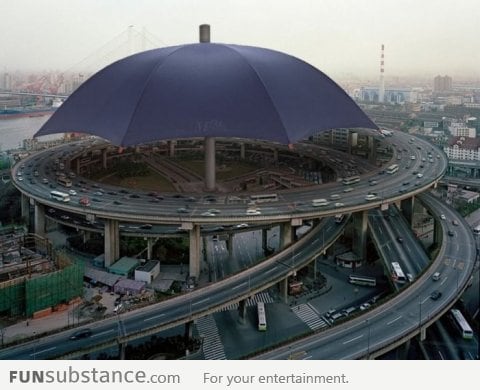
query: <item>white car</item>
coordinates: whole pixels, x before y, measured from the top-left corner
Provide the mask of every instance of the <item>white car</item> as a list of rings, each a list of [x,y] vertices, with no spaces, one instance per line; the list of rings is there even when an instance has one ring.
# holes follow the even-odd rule
[[[258,210],[253,209],[249,209],[246,211],[246,215],[259,215],[262,213]]]
[[[338,202],[333,205],[336,207],[341,207],[345,206],[345,204],[341,202]]]
[[[69,194],[72,195],[77,195],[77,192],[74,190],[69,190]]]
[[[378,199],[377,195],[373,194],[367,194],[365,198],[365,200],[370,201],[372,201]]]
[[[370,303],[367,302],[360,305],[360,310],[362,311],[366,310],[371,306]]]
[[[440,217],[442,220],[445,220],[446,218],[444,214],[441,214]]]

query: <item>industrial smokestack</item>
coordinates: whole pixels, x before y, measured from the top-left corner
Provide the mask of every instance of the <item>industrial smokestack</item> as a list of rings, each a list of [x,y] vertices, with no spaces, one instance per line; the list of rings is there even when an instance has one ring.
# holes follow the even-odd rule
[[[379,102],[382,103],[384,102],[385,85],[384,80],[384,44],[382,44],[381,47],[381,52],[380,71],[380,76],[379,95]]]

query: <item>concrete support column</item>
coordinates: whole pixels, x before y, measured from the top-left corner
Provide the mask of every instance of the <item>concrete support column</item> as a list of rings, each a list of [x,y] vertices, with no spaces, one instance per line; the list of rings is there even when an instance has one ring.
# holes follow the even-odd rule
[[[35,202],[35,207],[34,228],[34,232],[37,234],[41,236],[45,236],[45,212],[44,205],[39,203]]]
[[[120,247],[119,226],[119,222],[116,220],[106,220],[104,226],[104,246],[105,250],[104,257],[104,265],[106,268],[110,266],[119,259],[120,255]]]
[[[105,148],[106,149],[102,149],[102,165],[103,169],[107,169],[107,149]]]
[[[275,149],[273,149],[273,158],[274,162],[278,162],[278,151],[275,147]]]
[[[367,238],[368,220],[367,211],[361,211],[353,214],[353,252],[364,260],[366,259],[366,244]]]
[[[268,250],[268,229],[262,229],[262,248],[265,254]]]
[[[88,240],[89,240],[91,236],[91,232],[89,231],[85,231],[85,229],[82,233],[82,237],[84,245]]]
[[[247,309],[246,300],[244,299],[240,301],[239,300],[238,311],[239,317],[239,321],[241,324],[245,324],[246,322],[246,307]]]
[[[147,259],[150,260],[152,259],[152,255],[153,249],[154,239],[149,237],[148,239],[147,237]]]
[[[30,198],[22,193],[21,196],[21,215],[24,219],[27,225],[28,226],[29,226],[30,218]]]
[[[367,136],[368,148],[368,158],[369,162],[375,164],[376,162],[376,151],[375,140],[373,136]]]
[[[169,149],[168,156],[172,158],[175,156],[175,141],[171,140],[169,141],[168,142],[168,147]]]
[[[280,298],[286,305],[288,302],[288,278],[284,278],[286,279],[281,280],[278,284]]]
[[[215,171],[216,167],[215,158],[215,137],[205,137],[205,185],[207,191],[214,191],[216,186],[216,180]]]
[[[424,326],[422,328],[421,326],[420,332],[419,339],[420,337],[420,342],[423,342],[426,338],[426,332],[427,328],[428,327]]]
[[[198,278],[200,271],[200,245],[201,241],[200,232],[200,225],[193,225],[193,228],[190,230],[189,235],[189,275]]]
[[[293,230],[290,221],[279,224],[281,225],[280,226],[280,249],[282,249],[286,247],[292,243]]]
[[[242,160],[245,159],[245,143],[241,142],[240,145],[240,157]]]
[[[184,332],[185,341],[187,341],[191,339],[193,335],[193,327],[194,323],[193,321],[189,321],[185,323],[185,327]]]
[[[443,230],[441,226],[441,222],[436,220],[434,220],[433,238],[433,242],[438,248],[441,244],[443,239]]]
[[[401,201],[401,207],[402,213],[408,222],[410,227],[412,228],[413,226],[414,203],[414,197],[410,197],[412,198],[408,198]]]
[[[350,154],[352,153],[352,145],[353,141],[352,139],[353,135],[352,131],[348,130],[347,131],[347,153]]]
[[[80,158],[76,158],[75,161],[75,173],[78,175],[80,175],[80,169],[81,165],[80,162]]]
[[[187,358],[190,353],[189,349],[188,348],[189,343],[193,335],[193,331],[194,323],[193,321],[189,321],[185,323],[184,336],[184,341],[187,348],[185,352]]]
[[[226,246],[230,260],[232,258],[233,254],[233,243],[234,235],[229,233],[226,242]]]

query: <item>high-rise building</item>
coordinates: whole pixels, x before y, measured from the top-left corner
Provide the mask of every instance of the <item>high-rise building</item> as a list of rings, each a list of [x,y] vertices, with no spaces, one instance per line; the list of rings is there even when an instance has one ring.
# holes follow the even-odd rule
[[[446,75],[442,76],[439,75],[434,78],[434,86],[433,91],[436,92],[447,92],[452,90],[452,79],[451,77]]]
[[[1,78],[0,81],[0,89],[9,90],[13,89],[12,88],[12,78],[10,74],[8,73],[4,73]]]

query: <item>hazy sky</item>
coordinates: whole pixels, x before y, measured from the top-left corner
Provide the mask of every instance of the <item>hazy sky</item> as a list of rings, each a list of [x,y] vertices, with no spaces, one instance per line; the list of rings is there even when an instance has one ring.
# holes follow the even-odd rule
[[[376,77],[379,72],[380,45],[385,44],[386,77],[416,75],[429,77],[446,74],[459,78],[471,77],[480,79],[480,8],[476,0],[237,0],[0,0],[0,71],[27,70],[56,70],[65,71],[95,53],[101,47],[132,25],[139,31],[144,27],[160,41],[162,47],[198,41],[198,24],[207,23],[212,26],[212,41],[265,47],[285,52],[303,59],[333,77],[349,75]]]

